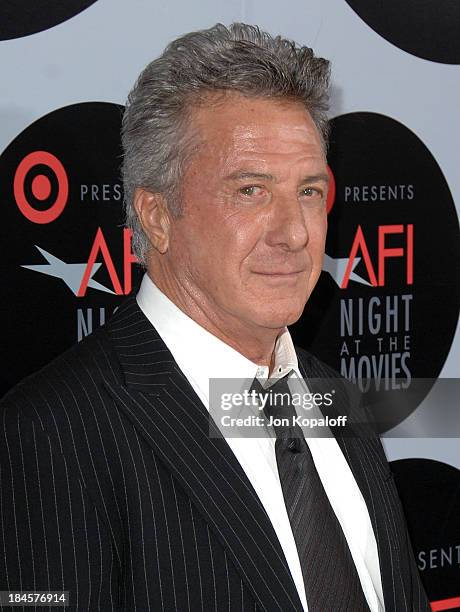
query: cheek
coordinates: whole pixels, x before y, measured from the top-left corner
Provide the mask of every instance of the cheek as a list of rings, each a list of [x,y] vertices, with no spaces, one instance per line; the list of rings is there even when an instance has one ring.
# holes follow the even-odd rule
[[[325,246],[327,223],[327,219],[316,220],[316,223],[312,225],[309,231],[309,240],[307,248],[311,261],[311,272],[309,280],[309,284],[310,288],[315,285],[321,273]]]
[[[187,276],[200,286],[213,293],[222,295],[235,290],[239,283],[239,263],[242,258],[241,251],[244,238],[240,236],[240,232],[228,227],[223,219],[204,222],[202,218],[195,216],[181,219],[174,229],[171,234],[170,253],[178,276]]]
[[[255,220],[253,217],[241,215],[235,215],[223,221],[220,226],[221,238],[219,242],[222,256],[228,263],[233,262],[234,266],[242,267],[250,259],[252,254],[257,252],[257,248],[263,240],[263,224],[260,219]]]
[[[309,235],[309,248],[312,254],[318,256],[323,254],[327,230],[327,216],[325,212],[318,218],[311,219],[307,224]]]

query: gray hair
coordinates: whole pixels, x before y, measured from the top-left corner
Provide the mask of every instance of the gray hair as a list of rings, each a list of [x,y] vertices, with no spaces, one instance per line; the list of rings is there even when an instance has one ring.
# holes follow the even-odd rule
[[[144,266],[150,243],[141,226],[133,204],[134,191],[138,187],[164,195],[170,213],[175,217],[181,215],[180,180],[187,161],[193,153],[187,121],[194,106],[208,93],[234,91],[246,96],[279,98],[301,101],[309,112],[326,146],[328,134],[327,108],[330,69],[328,60],[314,56],[312,49],[279,36],[274,37],[255,26],[235,23],[228,27],[218,24],[209,29],[186,34],[170,43],[160,57],[149,63],[140,75],[128,97],[122,124],[122,140],[124,155],[122,170],[125,202],[126,224],[133,232],[133,251]]]

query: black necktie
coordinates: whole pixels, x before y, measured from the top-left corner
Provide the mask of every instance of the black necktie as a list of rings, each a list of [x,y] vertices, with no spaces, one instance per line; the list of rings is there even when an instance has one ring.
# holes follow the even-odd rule
[[[309,612],[370,612],[363,593],[358,574],[345,537],[339,522],[333,510],[316,469],[311,453],[298,424],[291,426],[274,426],[276,437],[275,448],[277,464],[286,507],[300,559]],[[288,374],[265,391],[256,379],[251,387],[260,393],[272,395],[273,401],[267,401],[264,410],[266,417],[288,418],[292,424],[292,418],[296,413],[291,401],[276,401],[275,393],[292,399],[287,380]]]

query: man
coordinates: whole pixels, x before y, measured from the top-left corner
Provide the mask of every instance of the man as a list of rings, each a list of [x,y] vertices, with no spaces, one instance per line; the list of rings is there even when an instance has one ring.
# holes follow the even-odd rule
[[[256,438],[240,441],[209,433],[209,380],[216,378],[265,379],[269,374],[283,383],[293,378],[330,376],[330,370],[305,352],[295,352],[286,325],[297,321],[320,275],[326,230],[327,167],[325,159],[328,62],[314,56],[311,50],[241,23],[189,34],[171,43],[162,56],[145,68],[130,95],[123,123],[124,179],[128,224],[133,230],[136,251],[147,272],[136,300],[131,297],[103,328],[9,393],[2,406],[0,576],[2,590],[69,590],[71,610],[245,610],[290,611],[429,610],[408,542],[404,519],[383,451],[377,438],[356,436],[302,441],[299,453],[287,446],[289,439]]]

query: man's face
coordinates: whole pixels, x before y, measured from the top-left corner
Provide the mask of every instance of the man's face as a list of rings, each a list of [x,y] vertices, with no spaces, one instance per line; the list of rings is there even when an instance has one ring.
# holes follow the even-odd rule
[[[294,322],[299,318],[321,271],[327,223],[326,209],[327,181],[327,168],[319,134],[310,116],[300,103],[276,101],[272,99],[252,98],[231,94],[216,103],[200,106],[193,113],[191,122],[202,143],[187,166],[181,186],[183,215],[171,223],[169,244],[165,262],[174,284],[196,302],[204,315],[220,327],[230,330],[237,325],[260,332],[262,328],[278,329]]]

